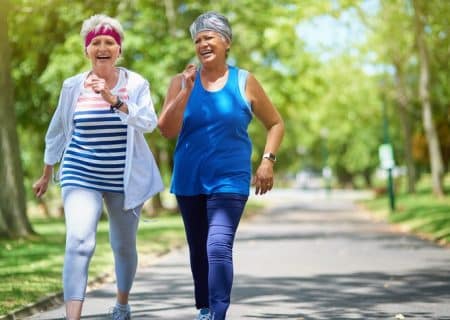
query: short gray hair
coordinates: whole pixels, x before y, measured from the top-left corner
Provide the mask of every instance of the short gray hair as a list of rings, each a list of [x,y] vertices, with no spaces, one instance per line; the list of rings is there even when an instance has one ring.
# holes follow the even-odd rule
[[[189,29],[191,34],[192,39],[195,39],[196,35],[200,32],[205,31],[213,31],[217,32],[223,36],[227,41],[232,42],[232,31],[228,19],[224,16],[214,11],[210,11],[202,14],[196,18],[196,19],[191,25]]]
[[[116,19],[103,14],[96,14],[85,20],[84,21],[80,33],[84,42],[88,33],[93,30],[97,31],[103,27],[107,29],[114,29],[120,36],[122,42],[124,38],[124,34],[122,26],[120,22]]]

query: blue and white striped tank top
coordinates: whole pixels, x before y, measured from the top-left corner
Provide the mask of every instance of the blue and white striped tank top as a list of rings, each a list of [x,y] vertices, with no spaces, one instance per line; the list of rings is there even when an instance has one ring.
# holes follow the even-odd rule
[[[100,94],[96,94],[91,88],[84,88],[79,96],[74,113],[74,130],[71,141],[63,157],[61,176],[61,187],[74,186],[102,191],[123,193],[123,181],[126,150],[127,126],[122,123],[117,113],[110,111],[110,105],[104,100]],[[118,95],[123,100],[127,98],[126,83],[125,75],[120,71],[118,83],[112,91],[113,95]]]

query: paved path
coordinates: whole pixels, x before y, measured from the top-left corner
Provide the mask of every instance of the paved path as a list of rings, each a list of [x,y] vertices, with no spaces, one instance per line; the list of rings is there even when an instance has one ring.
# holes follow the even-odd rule
[[[279,190],[257,200],[270,204],[266,213],[241,225],[235,246],[235,280],[228,318],[233,320],[282,319],[331,319],[335,320],[362,319],[433,319],[450,320],[450,251],[414,237],[396,232],[385,224],[372,221],[353,204],[358,195],[346,192],[334,192],[330,195],[292,190]],[[192,320],[195,312],[192,306],[192,288],[185,248],[168,254],[149,267],[139,268],[132,296],[133,319],[153,319]],[[107,284],[88,294],[82,319],[107,319],[107,310],[114,301],[114,284]],[[59,308],[27,318],[45,320],[60,319],[64,309]]]

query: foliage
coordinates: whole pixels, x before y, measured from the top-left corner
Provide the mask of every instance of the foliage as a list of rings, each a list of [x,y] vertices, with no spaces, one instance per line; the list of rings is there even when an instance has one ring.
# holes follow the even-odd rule
[[[1,150],[0,169],[0,179],[3,183],[3,187],[0,192],[0,237],[24,237],[33,233],[32,228],[27,218],[26,209],[26,199],[23,181],[23,173],[20,152],[19,140],[16,128],[16,116],[13,107],[14,103],[13,96],[13,86],[11,74],[11,53],[8,32],[8,25],[7,21],[10,8],[10,3],[6,0],[1,0],[0,5],[3,11],[0,11],[0,55],[2,58],[0,64],[0,87],[2,88],[0,92],[0,112],[3,116],[0,119],[0,146]]]
[[[424,133],[417,96],[418,68],[414,48],[411,4],[409,0],[269,1],[198,1],[112,0],[107,5],[90,0],[76,0],[69,2],[58,0],[15,0],[9,20],[10,38],[13,51],[13,76],[16,85],[15,94],[26,186],[30,197],[31,183],[40,175],[45,131],[52,115],[63,79],[88,68],[79,34],[82,21],[90,15],[101,12],[117,17],[123,24],[125,31],[124,51],[120,64],[140,73],[150,81],[155,108],[159,113],[171,77],[182,70],[187,63],[197,60],[188,30],[189,25],[199,13],[209,10],[221,11],[229,18],[235,36],[228,61],[252,72],[261,83],[285,120],[286,136],[278,155],[277,172],[294,173],[302,169],[321,170],[324,165],[330,166],[341,184],[351,183],[361,175],[369,183],[378,162],[377,146],[382,142],[382,108],[380,80],[384,80],[391,136],[397,164],[403,165],[404,143],[396,110],[394,68],[399,63],[405,76],[407,90],[411,103],[407,111],[413,116],[414,136],[420,138]],[[441,136],[448,137],[449,92],[448,77],[449,40],[446,21],[450,8],[444,1],[434,0],[426,7],[428,16],[427,39],[431,55],[431,95],[435,120],[441,128]],[[312,24],[326,18],[334,24],[342,23],[362,25],[360,32],[361,40],[348,42],[340,49],[326,46],[311,50],[298,31],[300,24]],[[147,137],[162,169],[166,185],[170,183],[171,157],[176,141],[163,139],[157,131]],[[259,122],[254,120],[249,129],[254,146],[253,161],[254,168],[258,164],[265,140],[265,130]],[[426,144],[416,144],[416,154],[425,155],[425,159],[417,159],[416,165],[428,170]],[[442,140],[442,150],[450,150],[448,138]],[[445,162],[448,169],[449,153],[444,151]]]
[[[419,69],[414,28],[414,13],[411,1],[407,0],[399,0],[387,1],[380,1],[380,9],[378,14],[363,17],[370,30],[369,37],[364,49],[367,55],[372,57],[372,63],[380,67],[382,77],[387,85],[388,103],[395,108],[395,96],[399,94],[396,87],[395,73],[399,72],[404,75],[408,98],[410,103],[406,110],[400,111],[409,114],[413,121],[414,151],[416,166],[428,170],[429,162],[428,147],[426,142],[422,119],[422,113],[419,103],[418,91]],[[448,77],[449,65],[443,61],[448,61],[449,55],[448,49],[450,40],[444,26],[448,24],[447,18],[450,13],[450,7],[445,1],[433,0],[425,2],[421,2],[424,6],[429,23],[425,26],[427,45],[429,49],[431,65],[430,80],[430,97],[433,110],[434,122],[440,128],[438,133],[444,155],[444,163],[448,170],[449,160],[448,151],[450,147],[446,134],[449,130],[448,114],[449,110]],[[400,116],[397,111],[391,115],[391,122],[396,125],[391,127],[394,137],[394,146],[398,155],[402,155],[405,147],[399,133]],[[398,157],[399,163],[403,164],[403,157]]]
[[[62,291],[61,275],[64,253],[65,234],[64,221],[60,219],[39,219],[32,222],[40,236],[26,240],[0,240],[0,277],[2,281],[0,285],[0,315],[4,314],[38,300],[47,295]],[[184,233],[182,223],[179,216],[166,216],[154,221],[141,221],[138,232],[138,249],[140,256],[140,262],[145,261],[147,257],[161,254],[184,243]],[[108,239],[108,226],[106,221],[101,221],[98,226],[96,250],[89,269],[89,279],[91,280],[105,273],[112,273],[113,258]]]
[[[399,226],[404,230],[415,233],[429,239],[445,244],[450,244],[450,198],[448,195],[438,200],[432,196],[430,177],[424,175],[419,182],[417,193],[413,195],[400,192],[396,195],[396,212],[388,213],[388,200],[387,195],[365,202],[365,205],[378,216],[388,220],[390,222]],[[448,192],[450,188],[450,177],[448,174],[444,183]]]

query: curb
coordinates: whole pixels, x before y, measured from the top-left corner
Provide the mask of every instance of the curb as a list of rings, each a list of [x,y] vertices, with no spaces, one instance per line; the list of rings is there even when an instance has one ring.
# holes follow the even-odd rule
[[[56,294],[47,296],[37,301],[17,310],[11,312],[1,317],[0,316],[0,320],[10,320],[23,319],[29,316],[48,310],[53,307],[60,306],[63,302],[63,296],[62,292]]]
[[[355,203],[361,213],[365,215],[373,221],[378,222],[382,222],[386,224],[389,231],[399,234],[409,235],[436,245],[443,248],[450,248],[450,242],[440,239],[436,239],[432,234],[428,234],[423,232],[420,232],[413,230],[404,223],[397,223],[391,222],[385,217],[380,217],[375,214],[363,204],[359,203]]]
[[[48,295],[38,300],[16,310],[12,311],[5,315],[0,315],[0,320],[17,320],[24,319],[60,306],[64,304],[63,291]],[[114,274],[113,276],[114,271],[112,269],[111,272],[107,272],[88,282],[86,293],[87,293],[96,289],[107,283],[111,283],[115,281]],[[164,256],[172,251],[172,250],[181,248],[183,245],[179,244],[170,249],[159,253],[153,254],[143,255],[139,267],[148,267],[156,263]]]
[[[61,305],[64,303],[63,292],[59,292],[57,293],[48,295],[42,298],[37,301],[20,308],[0,317],[0,320],[16,320],[23,319],[27,317],[35,315]],[[109,283],[115,281],[110,273],[105,273],[92,280],[88,283],[88,287],[87,292],[93,290],[106,283]]]

